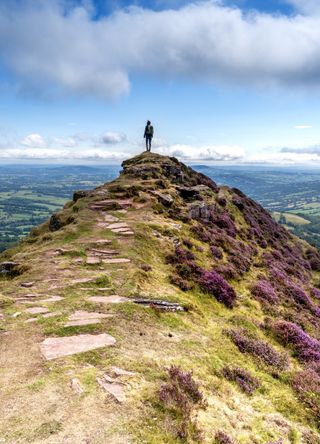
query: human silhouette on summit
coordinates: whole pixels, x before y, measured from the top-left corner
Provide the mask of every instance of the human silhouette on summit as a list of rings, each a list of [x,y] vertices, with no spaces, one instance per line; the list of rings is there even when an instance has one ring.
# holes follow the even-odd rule
[[[145,128],[144,137],[146,140],[146,151],[149,152],[151,151],[151,145],[154,132],[154,129],[149,120],[148,120]]]

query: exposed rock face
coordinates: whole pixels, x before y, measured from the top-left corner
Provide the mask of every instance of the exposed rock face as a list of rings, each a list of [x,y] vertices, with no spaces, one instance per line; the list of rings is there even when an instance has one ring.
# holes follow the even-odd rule
[[[181,163],[176,159],[172,157],[165,157],[153,153],[151,154],[143,154],[132,159],[127,160],[122,163],[123,170],[121,174],[137,178],[146,179],[160,179],[167,178],[174,184],[182,184],[185,186],[205,185],[213,190],[217,190],[218,188],[216,184],[210,179],[204,175],[195,171],[191,168]]]
[[[0,273],[6,274],[9,273],[14,272],[14,271],[19,265],[17,262],[9,261],[5,262],[0,263]]]
[[[76,202],[80,199],[81,199],[89,195],[90,191],[84,190],[77,190],[79,191],[75,191],[73,195],[73,201]]]
[[[207,221],[209,221],[211,215],[214,210],[215,206],[213,205],[207,205],[204,203],[200,203],[198,204],[193,204],[189,209],[189,217],[192,219]]]
[[[70,216],[66,218],[61,214],[57,213],[51,216],[49,223],[49,230],[52,232],[58,231],[59,230],[65,226],[74,222],[74,218],[71,216]]]

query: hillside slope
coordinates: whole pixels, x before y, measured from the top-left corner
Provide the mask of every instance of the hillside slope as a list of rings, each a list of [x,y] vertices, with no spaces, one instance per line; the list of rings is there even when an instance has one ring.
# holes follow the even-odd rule
[[[146,153],[124,162],[120,178],[89,192],[76,192],[73,200],[47,222],[35,229],[22,244],[0,255],[0,392],[0,443],[64,443],[103,444],[204,442],[221,444],[319,443],[320,347],[320,254],[306,243],[294,237],[275,222],[265,210],[238,190],[218,186],[207,177],[192,170],[173,158]]]

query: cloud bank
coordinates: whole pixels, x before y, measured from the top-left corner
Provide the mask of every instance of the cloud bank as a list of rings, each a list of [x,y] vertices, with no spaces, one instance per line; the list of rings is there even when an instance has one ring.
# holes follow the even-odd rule
[[[141,73],[168,79],[183,78],[203,81],[262,86],[271,85],[318,88],[320,84],[320,8],[318,0],[289,0],[301,12],[292,17],[253,12],[246,14],[236,7],[227,7],[216,1],[194,2],[177,9],[156,11],[135,7],[117,11],[107,17],[93,18],[92,8],[83,6],[66,7],[70,2],[59,0],[45,1],[41,0],[5,1],[0,5],[0,63],[14,76],[22,89],[63,94],[89,95],[107,99],[112,99],[129,92],[131,76]]]

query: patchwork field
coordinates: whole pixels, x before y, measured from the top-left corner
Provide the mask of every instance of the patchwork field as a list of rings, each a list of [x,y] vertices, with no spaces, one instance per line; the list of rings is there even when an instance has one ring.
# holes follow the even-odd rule
[[[120,168],[117,164],[101,167],[71,166],[6,166],[0,167],[0,252],[29,232],[32,227],[40,224],[72,198],[73,192],[78,189],[91,189],[116,177]],[[316,169],[260,167],[244,166],[209,166],[199,165],[194,168],[204,173],[220,184],[224,184],[241,189],[248,195],[259,202],[274,215],[275,219],[297,235],[320,248],[320,171]]]

